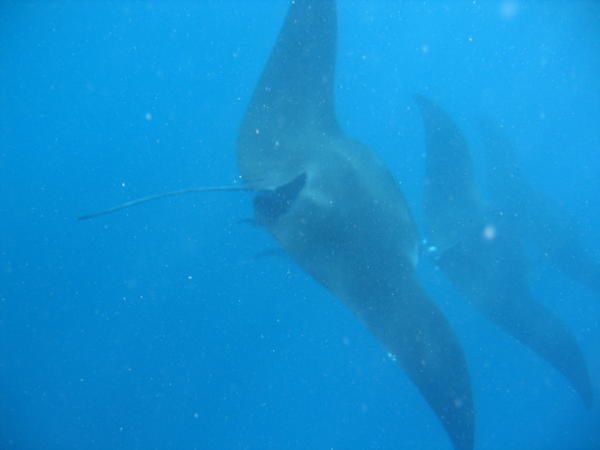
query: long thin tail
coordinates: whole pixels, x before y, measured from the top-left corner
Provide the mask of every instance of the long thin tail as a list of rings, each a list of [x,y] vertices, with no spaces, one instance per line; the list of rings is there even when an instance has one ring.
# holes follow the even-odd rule
[[[77,220],[88,220],[107,215],[152,201],[171,197],[175,197],[195,193],[220,192],[241,192],[256,191],[254,187],[246,185],[230,185],[226,186],[202,187],[184,189],[168,192],[152,195],[129,201],[107,209],[79,216]]]

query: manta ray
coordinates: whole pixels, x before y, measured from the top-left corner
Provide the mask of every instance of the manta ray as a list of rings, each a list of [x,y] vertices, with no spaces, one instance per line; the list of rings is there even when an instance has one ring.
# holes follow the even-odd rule
[[[475,183],[472,163],[467,141],[452,118],[448,114],[426,97],[417,95],[416,99],[423,118],[426,137],[426,169],[423,205],[426,232],[429,244],[436,248],[438,266],[465,298],[481,313],[500,328],[542,357],[566,378],[588,408],[592,403],[592,390],[587,368],[578,343],[559,318],[533,298],[528,281],[528,264],[519,233],[512,220],[485,207]]]
[[[283,26],[242,121],[237,142],[237,159],[241,176],[259,190],[253,202],[257,222],[263,225],[300,267],[349,307],[390,351],[437,415],[457,450],[472,450],[474,422],[470,381],[464,356],[456,337],[441,312],[420,286],[415,273],[418,239],[414,222],[397,182],[372,151],[343,132],[336,119],[334,93],[337,29],[335,0],[294,0],[291,4]]]
[[[416,227],[398,183],[372,151],[343,132],[336,119],[334,93],[337,29],[336,1],[332,0],[293,0],[290,4],[282,29],[252,96],[240,126],[237,142],[237,161],[243,184],[237,187],[199,188],[146,197],[108,210],[82,217],[87,219],[159,198],[190,192],[217,190],[248,190],[254,193],[253,205],[256,223],[266,229],[301,268],[352,310],[393,355],[440,420],[456,450],[472,450],[474,438],[474,417],[470,378],[463,352],[451,327],[436,305],[419,285],[415,271],[418,243]]]
[[[486,158],[487,178],[490,192],[497,207],[505,213],[520,231],[537,249],[544,258],[569,277],[590,289],[600,299],[600,262],[594,260],[585,246],[578,222],[562,204],[553,201],[534,189],[522,173],[517,157],[514,144],[505,134],[502,128],[489,121],[484,121],[481,127]]]

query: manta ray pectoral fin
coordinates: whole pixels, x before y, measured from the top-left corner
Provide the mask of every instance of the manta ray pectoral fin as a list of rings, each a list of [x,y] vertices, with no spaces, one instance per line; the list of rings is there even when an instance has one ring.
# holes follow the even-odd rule
[[[367,307],[357,312],[371,331],[390,351],[429,404],[443,425],[456,450],[472,450],[474,440],[474,413],[469,372],[461,346],[455,334],[437,306],[432,302],[414,279],[404,280],[401,292],[369,303]]]
[[[593,391],[586,363],[582,352],[575,338],[559,318],[541,304],[530,298],[520,298],[511,305],[503,305],[502,311],[494,321],[548,362],[564,376],[579,395],[587,408],[591,409],[593,402]]]
[[[462,185],[466,183],[471,184],[474,177],[471,157],[468,145],[465,137],[455,122],[448,113],[430,99],[422,95],[415,95],[415,100],[419,108],[424,124],[428,159],[427,163],[437,169],[443,168],[453,176],[452,183]]]
[[[580,396],[587,407],[591,407],[593,399],[592,387],[585,359],[575,338],[559,318],[532,297],[519,256],[510,254],[520,251],[507,249],[506,245],[515,246],[516,242],[501,242],[488,244],[486,249],[478,239],[471,246],[465,245],[446,251],[438,261],[444,272],[478,311],[508,334],[532,350],[562,374]]]
[[[583,237],[577,219],[560,203],[536,190],[522,172],[515,143],[507,134],[505,126],[484,118],[480,125],[484,146],[488,185],[491,196],[504,213],[514,218],[515,223],[528,240],[537,247],[540,254],[566,275],[592,290],[596,295],[600,297],[600,262],[594,259],[587,245],[582,241]]]
[[[425,228],[425,233],[432,244],[442,251],[458,243],[465,234],[472,232],[472,227],[480,222],[484,214],[478,190],[475,184],[473,164],[467,140],[450,115],[433,101],[422,95],[416,95],[415,100],[418,106],[423,120],[426,144],[426,164],[423,205]]]
[[[337,21],[335,0],[296,0],[291,2],[284,24],[255,90],[239,129],[237,148],[238,165],[243,179],[262,179],[264,188],[271,189],[288,181],[306,169],[306,162],[314,152],[327,150],[312,146],[307,134],[319,135],[336,133],[337,129],[334,106],[334,85]]]
[[[503,124],[494,122],[493,120],[487,117],[481,117],[478,126],[483,142],[483,150],[485,157],[485,163],[488,181],[494,183],[501,182],[503,178],[503,183],[521,183],[524,181],[522,177],[521,168],[516,151],[515,144],[507,135]],[[491,184],[490,188],[493,190],[497,187]]]
[[[593,399],[592,387],[586,363],[580,347],[575,338],[561,321],[549,310],[528,296],[527,291],[520,294],[514,293],[515,297],[510,301],[505,301],[501,304],[491,302],[487,304],[484,313],[509,334],[531,349],[550,364],[564,376],[579,395],[588,409],[592,407]]]
[[[555,259],[556,266],[568,276],[590,289],[596,298],[600,300],[600,262],[593,258],[590,252],[591,250],[578,242],[573,238],[570,243],[568,250],[563,253],[557,252]]]
[[[481,308],[482,312],[495,323],[550,364],[567,379],[570,384],[578,394],[588,409],[592,407],[593,399],[593,391],[585,359],[578,343],[575,338],[560,319],[543,305],[533,299],[527,286],[518,286],[517,282],[511,289],[493,293],[495,297],[506,295],[502,299],[487,301]]]

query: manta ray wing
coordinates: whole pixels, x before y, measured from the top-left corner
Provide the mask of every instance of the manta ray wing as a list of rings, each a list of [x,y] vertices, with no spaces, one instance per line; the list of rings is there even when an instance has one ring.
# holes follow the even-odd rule
[[[470,378],[463,353],[449,324],[438,308],[428,297],[414,278],[408,277],[402,282],[402,288],[396,293],[381,293],[368,302],[355,309],[358,315],[372,332],[397,359],[401,366],[440,419],[457,450],[472,449],[474,424],[473,407],[470,390]]]
[[[443,254],[439,261],[439,265],[444,273],[473,306],[501,329],[530,349],[560,372],[569,382],[582,399],[587,408],[591,407],[593,398],[592,388],[586,363],[580,347],[573,335],[556,315],[534,299],[529,287],[522,251],[517,240],[513,239],[502,225],[496,225],[498,235],[494,239],[489,241],[480,236],[473,236]]]
[[[465,137],[445,112],[425,96],[417,95],[415,99],[420,110],[427,132],[425,137],[427,152],[423,204],[426,233],[427,238],[431,240],[440,251],[450,248],[462,239],[474,227],[472,220],[474,216],[482,214],[479,195],[475,186],[472,163]],[[443,177],[438,175],[444,173]]]
[[[600,299],[600,263],[596,261],[583,239],[578,221],[563,205],[533,188],[522,172],[518,159],[515,145],[500,125],[495,124],[489,120],[484,120],[480,127],[483,137],[488,185],[493,199],[506,215],[511,218],[526,238],[536,246],[541,254],[557,268],[569,277],[590,289]]]
[[[315,148],[297,146],[297,141],[308,130],[325,133],[336,133],[337,127],[334,111],[334,85],[337,24],[336,19],[336,5],[334,0],[307,1],[300,0],[291,2],[290,9],[269,60],[256,87],[239,130],[237,150],[238,166],[243,178],[247,180],[260,180],[267,189],[284,184],[299,175],[311,153],[319,150]],[[288,151],[291,146],[295,146],[294,151]]]

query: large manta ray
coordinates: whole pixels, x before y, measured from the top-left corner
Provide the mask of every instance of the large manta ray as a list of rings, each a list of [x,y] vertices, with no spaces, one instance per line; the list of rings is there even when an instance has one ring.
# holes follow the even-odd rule
[[[438,265],[454,285],[474,307],[495,324],[547,361],[566,377],[589,408],[592,402],[592,391],[586,364],[576,340],[557,317],[534,299],[529,289],[527,261],[517,229],[501,215],[486,210],[475,185],[472,163],[466,139],[448,114],[430,100],[418,95],[417,100],[423,118],[426,137],[426,174],[424,189],[424,211],[427,237],[430,244],[436,247],[439,255]]]
[[[463,353],[451,328],[436,306],[418,284],[414,270],[418,241],[414,223],[398,185],[385,167],[367,147],[345,135],[337,123],[334,104],[334,83],[336,52],[336,8],[334,0],[294,0],[291,5],[278,39],[252,97],[239,131],[237,156],[241,176],[258,191],[254,201],[255,217],[303,269],[352,309],[371,331],[393,354],[435,412],[458,450],[470,450],[473,446],[473,410],[469,375]]]
[[[338,126],[334,106],[334,82],[336,55],[336,8],[334,0],[293,0],[276,44],[253,95],[240,127],[237,145],[237,158],[244,185],[188,189],[149,196],[79,218],[90,219],[161,198],[196,192],[225,191],[253,191],[256,223],[265,227],[301,267],[354,311],[373,333],[390,351],[430,405],[445,428],[456,450],[473,450],[474,418],[470,379],[464,355],[455,335],[440,311],[420,287],[415,274],[418,241],[415,225],[397,183],[376,156],[362,144],[347,137]]]
[[[529,242],[533,243],[544,257],[566,275],[592,290],[596,297],[600,298],[600,262],[594,261],[585,245],[576,219],[558,202],[554,202],[534,189],[522,174],[513,143],[505,134],[502,128],[489,121],[483,121],[481,129],[483,134],[486,157],[487,177],[490,192],[496,205],[512,220]]]

